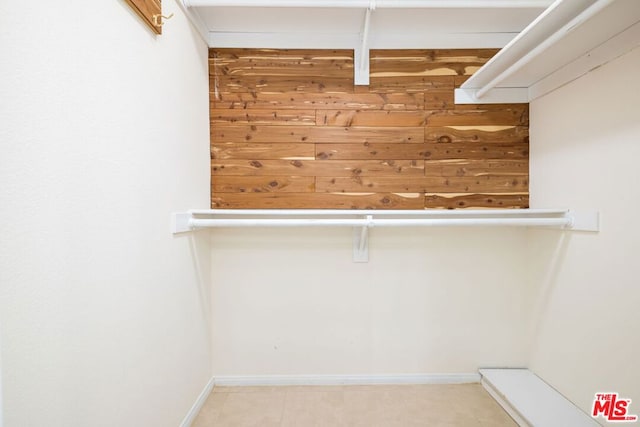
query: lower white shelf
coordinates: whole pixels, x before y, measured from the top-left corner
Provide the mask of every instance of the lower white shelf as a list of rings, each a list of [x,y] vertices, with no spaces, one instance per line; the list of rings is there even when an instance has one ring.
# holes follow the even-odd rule
[[[597,427],[601,425],[529,370],[525,369],[480,369],[481,384],[517,423],[523,427],[543,427],[556,426],[579,427]]]
[[[183,233],[205,228],[234,227],[354,227],[353,237],[354,262],[368,262],[368,229],[375,227],[545,227],[577,231],[599,231],[599,214],[594,211],[575,211],[564,209],[463,210],[250,210],[216,210],[193,210],[172,214],[172,233]]]

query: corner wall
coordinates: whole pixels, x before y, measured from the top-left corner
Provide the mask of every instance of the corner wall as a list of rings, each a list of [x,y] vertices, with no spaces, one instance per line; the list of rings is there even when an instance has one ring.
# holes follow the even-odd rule
[[[170,212],[209,205],[209,159],[207,46],[192,29],[175,1],[163,1],[165,14],[176,13],[166,24],[163,36],[155,37],[123,1],[75,2],[0,2],[0,115],[2,122],[0,129],[0,317],[4,423],[8,427],[140,426],[177,427],[211,376],[209,269],[210,262],[208,233],[197,234],[195,238],[171,236]]]
[[[640,383],[638,379],[640,308],[640,264],[637,258],[640,251],[640,232],[637,226],[639,168],[637,162],[640,157],[640,110],[637,105],[640,94],[640,49],[636,49],[531,104],[531,208],[560,207],[599,210],[601,217],[601,230],[598,234],[569,233],[562,242],[556,233],[536,230],[530,233],[530,253],[532,286],[538,289],[538,325],[531,364],[532,370],[588,413],[596,392],[619,392],[622,397],[634,399],[630,412],[640,415]]]

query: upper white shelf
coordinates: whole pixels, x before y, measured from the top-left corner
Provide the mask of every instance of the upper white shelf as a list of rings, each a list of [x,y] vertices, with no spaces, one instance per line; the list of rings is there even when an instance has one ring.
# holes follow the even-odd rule
[[[640,45],[640,0],[557,0],[485,65],[480,69],[456,91],[456,103],[482,103],[529,102],[569,82]]]

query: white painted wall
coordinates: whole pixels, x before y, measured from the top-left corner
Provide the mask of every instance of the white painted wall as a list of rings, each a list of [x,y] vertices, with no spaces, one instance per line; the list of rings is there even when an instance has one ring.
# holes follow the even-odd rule
[[[219,349],[213,356],[214,376],[434,374],[453,373],[475,373],[480,366],[526,366],[529,349],[530,293],[524,273],[526,269],[525,248],[526,230],[470,229],[377,228],[371,231],[369,263],[352,263],[351,229],[216,229],[212,233],[213,304],[213,347]]]
[[[169,228],[170,212],[209,205],[207,48],[173,1],[163,1],[165,13],[176,13],[160,38],[153,35],[122,0],[85,1],[72,0],[61,2],[0,2],[0,308],[4,421],[5,427],[178,426],[211,376],[208,237],[205,232],[194,239],[173,237]]]
[[[640,82],[637,77],[640,66],[640,48],[531,103],[531,203],[536,208],[563,206],[599,210],[601,214],[601,230],[599,234],[569,233],[562,242],[556,232],[532,231],[530,237],[531,276],[533,285],[539,288],[538,327],[531,362],[534,371],[581,408],[589,412],[596,391],[615,391],[632,400],[631,410],[640,415],[640,339],[640,294],[639,277],[640,229],[637,225],[640,173],[637,161],[640,156]]]

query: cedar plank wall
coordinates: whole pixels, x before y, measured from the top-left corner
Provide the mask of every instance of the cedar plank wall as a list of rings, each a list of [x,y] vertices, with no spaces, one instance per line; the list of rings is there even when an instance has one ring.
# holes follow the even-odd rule
[[[372,50],[370,87],[353,87],[353,52],[346,50],[213,49],[209,50],[211,142],[212,208],[312,208],[357,209],[490,208],[528,208],[528,104],[490,105],[454,105],[454,89],[497,52],[493,49],[451,50]]]

